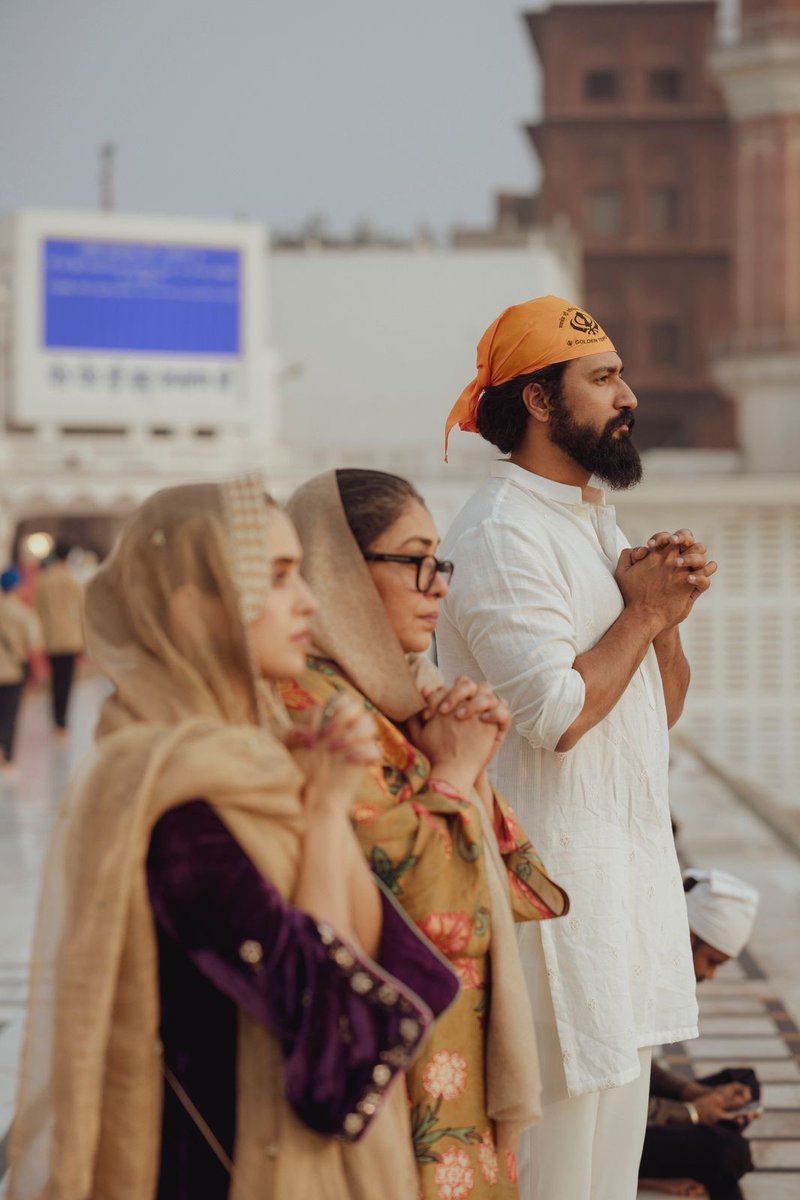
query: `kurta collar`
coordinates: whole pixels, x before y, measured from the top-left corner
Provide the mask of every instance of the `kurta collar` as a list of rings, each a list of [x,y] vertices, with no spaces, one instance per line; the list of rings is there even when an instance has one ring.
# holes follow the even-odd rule
[[[606,506],[605,491],[589,486],[584,488],[563,484],[549,478],[540,476],[506,460],[498,460],[491,465],[491,476],[510,479],[527,490],[560,503],[574,507],[586,504]]]

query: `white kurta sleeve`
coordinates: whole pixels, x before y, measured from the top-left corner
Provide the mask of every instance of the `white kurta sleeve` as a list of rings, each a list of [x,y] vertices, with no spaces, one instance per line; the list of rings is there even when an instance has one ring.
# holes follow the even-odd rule
[[[509,704],[517,730],[535,748],[555,749],[561,737],[579,715],[585,702],[585,682],[572,665],[578,653],[572,608],[566,580],[559,570],[551,549],[531,540],[527,532],[486,520],[460,538],[452,553],[456,566],[446,609],[488,682]]]

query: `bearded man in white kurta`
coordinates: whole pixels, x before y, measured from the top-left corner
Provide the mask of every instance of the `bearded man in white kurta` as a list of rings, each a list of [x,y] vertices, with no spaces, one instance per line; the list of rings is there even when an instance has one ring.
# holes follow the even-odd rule
[[[487,680],[510,704],[515,723],[497,760],[494,778],[571,898],[571,914],[559,922],[530,924],[520,932],[520,945],[537,1029],[543,1080],[543,1119],[523,1137],[520,1158],[521,1200],[629,1200],[634,1197],[646,1119],[652,1046],[696,1037],[697,1009],[685,899],[672,835],[667,792],[668,728],[680,715],[690,676],[677,631],[717,569],[688,530],[653,535],[647,546],[630,549],[601,490],[588,486],[593,475],[615,488],[638,483],[642,467],[631,437],[637,400],[622,377],[622,361],[594,318],[565,300],[547,297],[507,309],[480,340],[477,377],[455,406],[448,424],[479,432],[510,458],[495,463],[490,476],[457,517],[442,546],[456,567],[437,630],[439,664],[448,679],[461,675]]]

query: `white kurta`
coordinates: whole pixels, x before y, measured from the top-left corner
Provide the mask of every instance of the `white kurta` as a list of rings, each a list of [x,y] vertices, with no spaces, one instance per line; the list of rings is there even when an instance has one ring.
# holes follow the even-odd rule
[[[665,704],[658,663],[652,646],[615,708],[566,754],[554,748],[584,706],[584,682],[572,665],[576,657],[596,644],[619,616],[624,604],[613,575],[620,552],[627,544],[601,491],[558,484],[503,461],[461,511],[445,538],[441,553],[457,565],[437,630],[438,662],[447,680],[461,674],[488,681],[510,704],[515,723],[494,767],[494,782],[515,809],[553,876],[570,894],[571,910],[567,918],[541,924],[541,936],[568,1092],[571,1097],[629,1082],[640,1074],[638,1049],[697,1036],[697,1006],[684,893],[671,830],[667,781],[669,748]]]

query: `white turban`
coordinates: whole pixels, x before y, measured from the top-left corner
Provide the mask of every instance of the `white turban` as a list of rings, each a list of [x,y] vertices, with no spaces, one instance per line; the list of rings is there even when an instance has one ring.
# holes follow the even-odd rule
[[[751,934],[758,905],[758,892],[752,886],[732,875],[717,869],[704,870],[691,868],[684,872],[684,880],[695,879],[696,883],[686,894],[686,899],[690,929],[707,944],[731,958],[736,958],[744,948]]]

